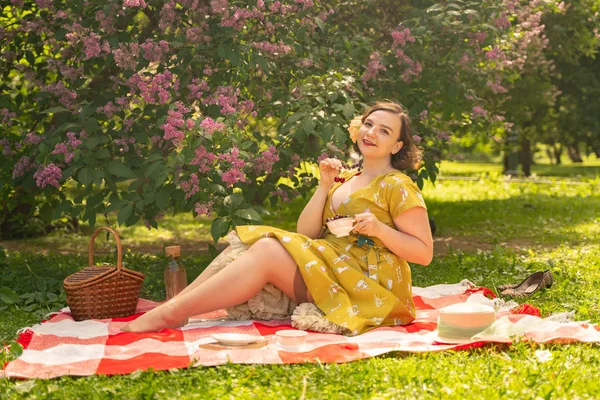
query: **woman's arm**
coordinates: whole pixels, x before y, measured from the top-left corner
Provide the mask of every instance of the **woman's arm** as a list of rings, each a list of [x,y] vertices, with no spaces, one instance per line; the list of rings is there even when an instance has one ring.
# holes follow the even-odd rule
[[[379,238],[387,248],[399,257],[408,261],[426,266],[432,261],[433,255],[433,240],[428,218],[427,209],[420,207],[414,207],[405,211],[394,219],[395,229],[383,224],[382,234]]]
[[[334,182],[334,179],[342,168],[342,162],[336,159],[328,158],[321,161],[319,165],[320,175],[320,180],[319,185],[308,204],[306,205],[299,218],[297,224],[297,233],[303,234],[313,239],[321,238],[323,231],[323,225],[322,221],[324,208],[326,203],[328,192]]]
[[[393,219],[396,229],[386,225],[378,220],[373,214],[369,213],[359,214],[355,216],[356,224],[355,231],[366,235],[378,237],[382,241],[383,245],[399,257],[409,262],[420,264],[425,266],[429,264],[433,257],[433,241],[426,209],[421,207],[412,207]]]
[[[322,220],[324,207],[327,199],[328,189],[319,184],[317,189],[299,217],[297,224],[297,232],[313,239],[320,238],[323,233],[323,225]]]

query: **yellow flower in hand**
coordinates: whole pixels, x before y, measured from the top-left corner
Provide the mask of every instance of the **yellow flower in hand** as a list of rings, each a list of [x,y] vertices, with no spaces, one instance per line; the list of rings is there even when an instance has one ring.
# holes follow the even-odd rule
[[[353,119],[352,119],[350,123],[350,125],[348,129],[352,142],[355,143],[358,139],[358,133],[359,129],[362,125],[362,117],[357,117]]]

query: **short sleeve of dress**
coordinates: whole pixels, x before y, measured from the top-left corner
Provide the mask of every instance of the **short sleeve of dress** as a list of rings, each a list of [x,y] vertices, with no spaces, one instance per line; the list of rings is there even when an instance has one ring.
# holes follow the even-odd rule
[[[417,185],[407,178],[408,179],[397,182],[389,188],[388,194],[389,208],[390,215],[394,218],[411,208],[418,207],[427,208],[422,195]]]

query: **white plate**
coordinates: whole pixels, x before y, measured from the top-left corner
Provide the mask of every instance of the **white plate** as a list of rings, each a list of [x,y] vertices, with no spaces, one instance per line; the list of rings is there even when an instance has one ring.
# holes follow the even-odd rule
[[[221,344],[226,345],[239,346],[257,342],[263,339],[261,336],[250,335],[244,334],[236,334],[230,333],[232,334],[223,333],[225,334],[215,334],[209,335],[214,339]]]

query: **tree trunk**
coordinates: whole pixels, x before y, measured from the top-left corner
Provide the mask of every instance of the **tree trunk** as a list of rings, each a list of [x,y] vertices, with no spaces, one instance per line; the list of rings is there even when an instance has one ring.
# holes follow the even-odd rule
[[[549,159],[551,163],[551,165],[555,165],[554,157],[552,151],[551,152],[550,148],[546,148],[546,154]]]
[[[567,150],[568,150],[568,154],[570,158],[573,163],[581,163],[584,161],[583,160],[579,151],[577,147],[573,146],[569,146]]]
[[[555,145],[553,145],[554,154],[556,162],[556,165],[561,165],[561,157],[563,149],[562,145],[558,145],[558,147],[555,143]]]
[[[523,174],[528,178],[531,174],[532,157],[531,150],[531,140],[523,138],[521,144],[521,150],[519,156]]]

